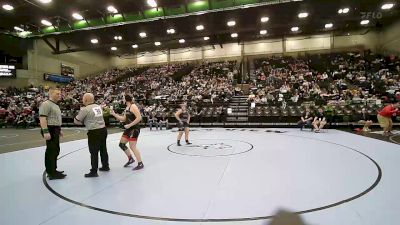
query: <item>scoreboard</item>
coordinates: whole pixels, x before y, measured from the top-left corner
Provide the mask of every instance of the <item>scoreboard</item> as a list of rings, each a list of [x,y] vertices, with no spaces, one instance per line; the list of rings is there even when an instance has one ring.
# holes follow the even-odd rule
[[[16,78],[16,66],[14,65],[8,65],[0,64],[0,78],[5,77],[12,78]]]

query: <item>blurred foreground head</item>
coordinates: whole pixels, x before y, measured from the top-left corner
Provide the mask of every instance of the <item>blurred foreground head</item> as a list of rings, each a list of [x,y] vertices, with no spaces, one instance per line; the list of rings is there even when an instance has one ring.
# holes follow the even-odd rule
[[[268,225],[306,225],[298,214],[293,213],[286,210],[279,210],[274,217],[273,217]]]

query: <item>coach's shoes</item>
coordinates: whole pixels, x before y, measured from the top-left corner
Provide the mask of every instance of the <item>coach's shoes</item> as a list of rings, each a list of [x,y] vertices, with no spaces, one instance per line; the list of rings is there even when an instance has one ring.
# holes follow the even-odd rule
[[[131,164],[135,162],[135,161],[132,156],[124,166],[125,167],[127,167]]]
[[[180,142],[181,141],[177,141],[177,146],[182,146]]]
[[[62,174],[67,175],[63,173],[65,172],[63,171],[58,171],[56,170],[55,174]],[[48,177],[51,175],[47,174],[47,178]]]
[[[84,175],[84,177],[89,178],[94,177],[98,177],[98,176],[97,172],[91,172],[89,173]]]
[[[186,139],[186,144],[189,145],[193,144],[187,140]]]
[[[63,179],[67,176],[66,175],[61,173],[54,173],[56,174],[48,175],[48,176],[50,180]]]
[[[107,172],[111,170],[110,169],[109,167],[102,167],[98,169],[100,170],[99,171]]]

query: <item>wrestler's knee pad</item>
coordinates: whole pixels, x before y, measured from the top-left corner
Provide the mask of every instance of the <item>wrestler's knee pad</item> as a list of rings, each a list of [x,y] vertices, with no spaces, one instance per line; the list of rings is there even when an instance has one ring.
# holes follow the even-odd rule
[[[125,151],[129,148],[126,146],[126,143],[119,143],[119,147],[124,151]]]

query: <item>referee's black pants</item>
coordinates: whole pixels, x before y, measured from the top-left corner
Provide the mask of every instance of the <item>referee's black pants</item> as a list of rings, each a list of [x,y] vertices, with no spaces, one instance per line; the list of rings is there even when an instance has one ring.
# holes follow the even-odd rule
[[[98,159],[99,151],[103,168],[108,168],[109,166],[107,148],[106,143],[107,135],[107,130],[105,127],[100,129],[92,130],[88,131],[87,136],[88,134],[88,141],[89,151],[91,155],[91,171],[92,173],[96,173],[98,169]]]
[[[59,140],[61,128],[60,126],[48,126],[48,130],[51,137],[51,139],[50,140],[46,140],[46,144],[45,161],[46,173],[49,175],[54,175],[56,174],[57,164],[57,158],[60,152],[60,144]]]

